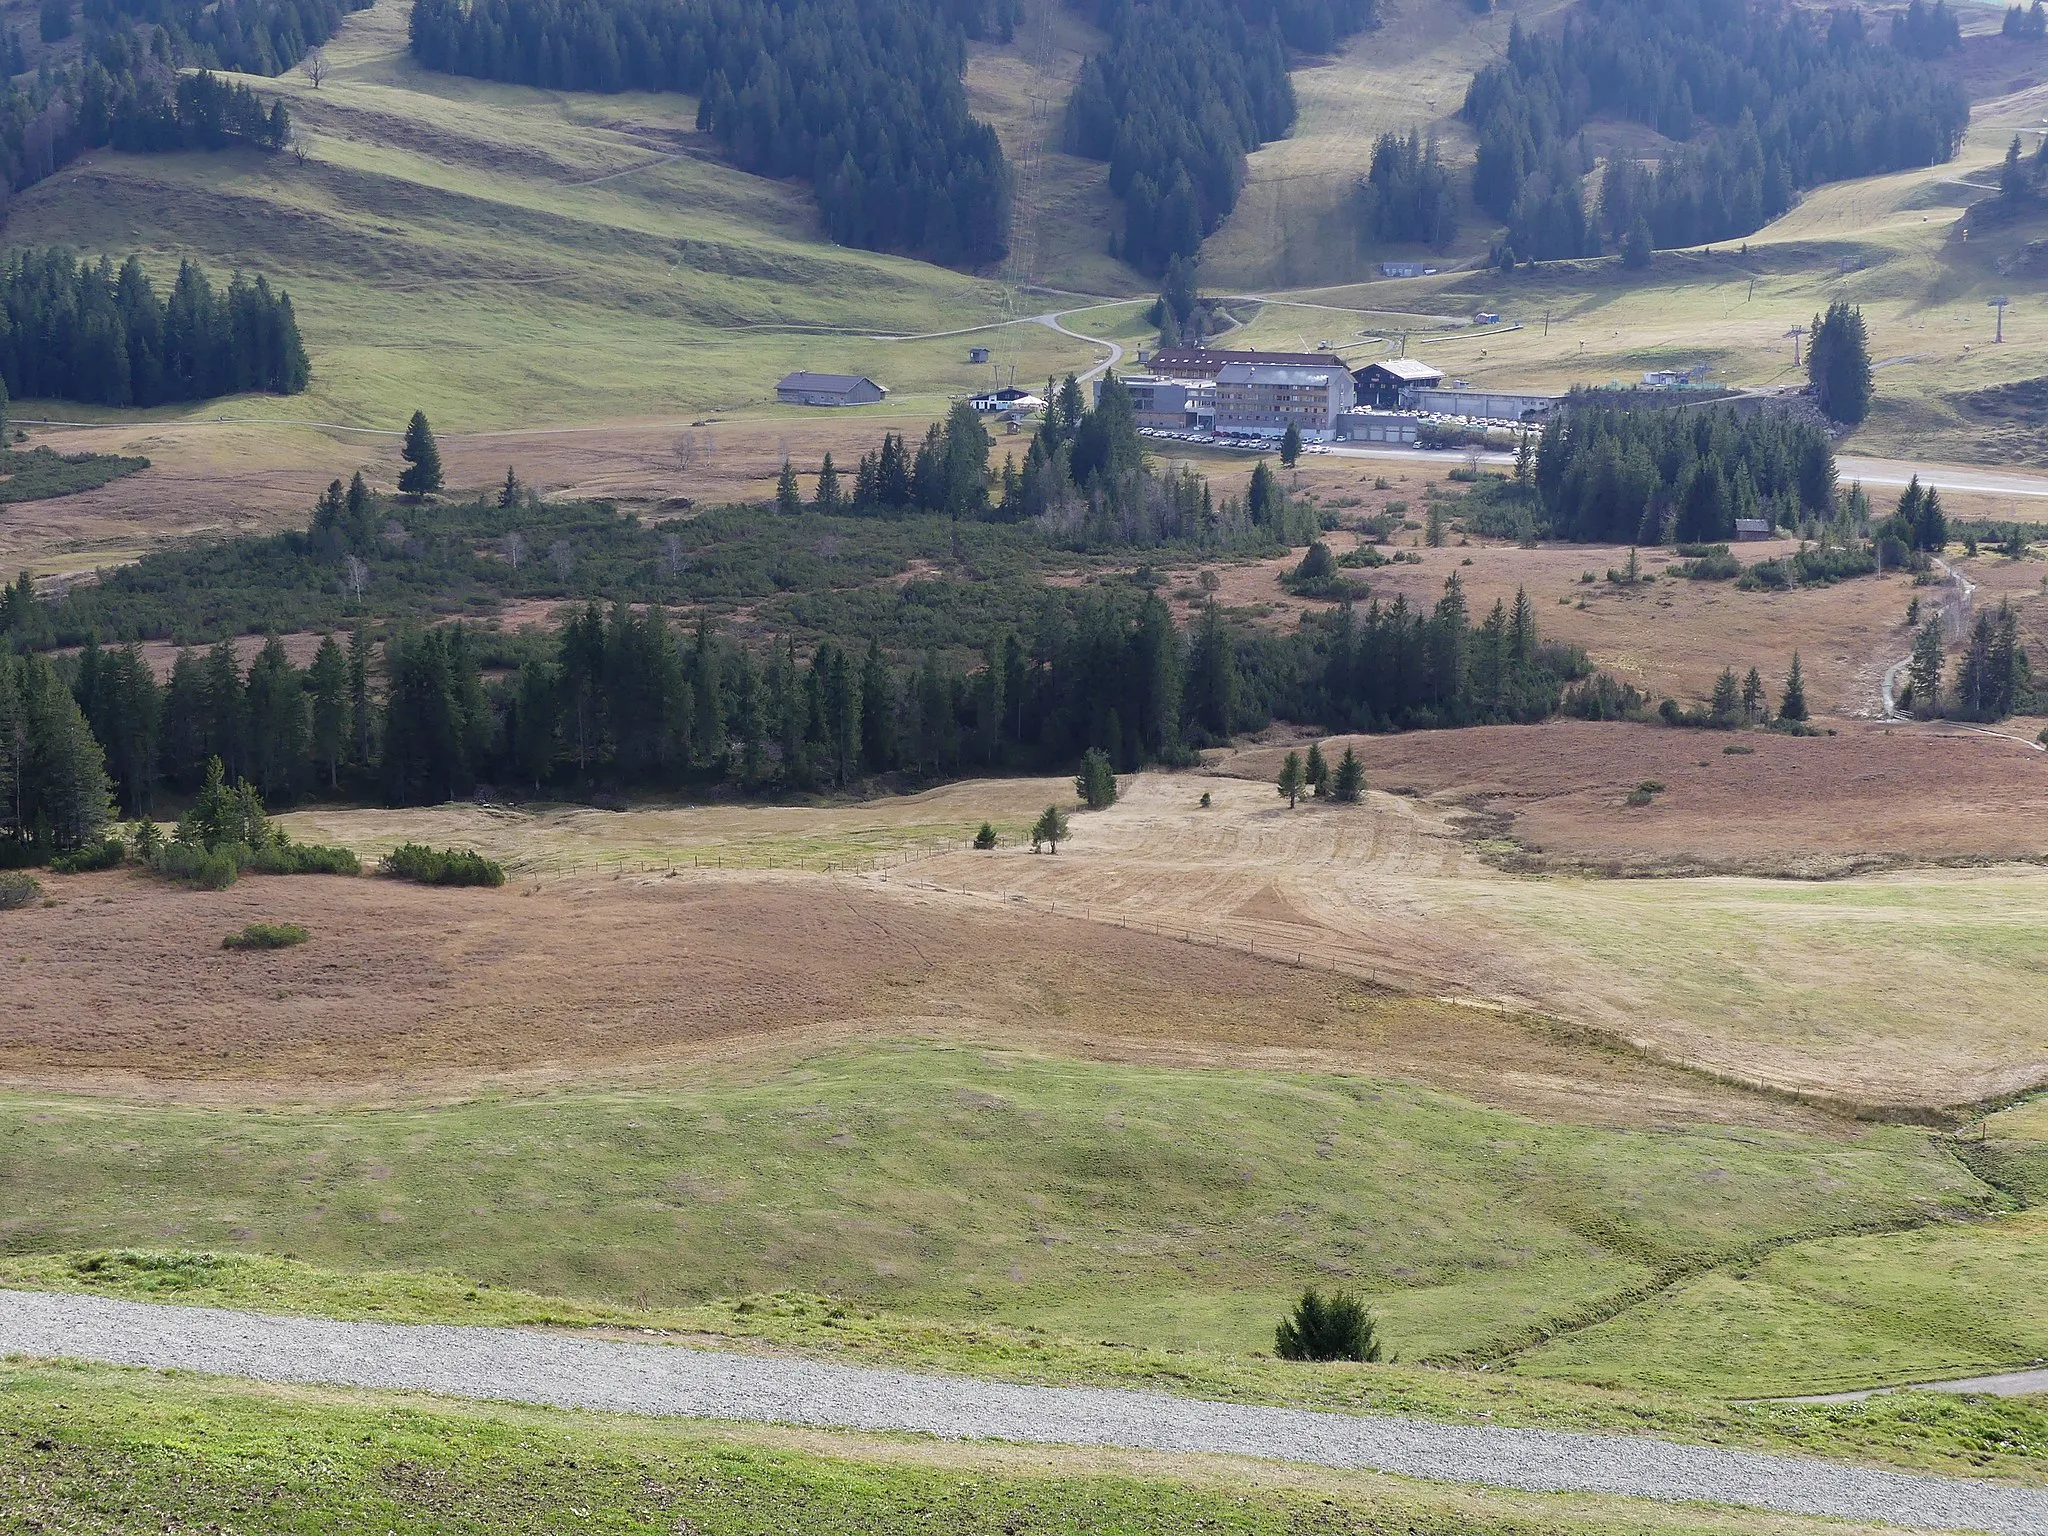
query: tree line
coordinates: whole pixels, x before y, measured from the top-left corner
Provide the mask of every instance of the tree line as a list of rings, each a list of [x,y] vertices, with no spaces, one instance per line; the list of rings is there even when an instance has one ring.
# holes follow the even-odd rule
[[[1723,542],[1733,537],[1736,518],[1761,518],[1774,525],[1796,523],[1802,514],[1825,519],[1834,507],[1836,469],[1827,433],[1785,414],[1760,412],[1743,418],[1728,408],[1688,411],[1616,410],[1580,403],[1554,413],[1516,479],[1521,493],[1533,500],[1537,520],[1554,537],[1576,541],[1643,544]]]
[[[109,259],[78,261],[69,251],[20,248],[0,260],[0,381],[11,396],[70,399],[112,406],[145,406],[251,391],[291,394],[305,389],[310,369],[289,294],[236,272],[225,290],[216,290],[201,268],[186,260],[169,292],[160,298],[137,258],[130,256],[116,273]]]
[[[333,37],[348,13],[366,8],[370,0],[87,0],[82,11],[89,26],[116,31],[141,25],[164,33],[172,57],[183,66],[273,77],[295,67],[307,54]]]
[[[698,128],[711,132],[744,170],[811,181],[827,233],[843,245],[916,254],[947,264],[976,265],[999,259],[1008,249],[1011,173],[993,129],[969,112],[963,80],[966,30],[957,17],[961,7],[920,0],[423,0],[413,8],[409,34],[415,59],[433,70],[563,89],[614,92],[632,89],[698,94]]]
[[[2002,600],[1996,610],[1979,609],[1964,639],[1950,678],[1943,680],[1947,649],[1942,617],[1932,615],[1919,627],[1899,705],[1922,718],[1945,717],[1976,721],[1998,721],[2016,713],[2039,713],[2048,702],[2032,678],[2028,655],[2019,637],[2018,620],[2009,600]]]
[[[2038,41],[2048,37],[2048,5],[2044,5],[2043,0],[2033,0],[2031,6],[2025,7],[2015,4],[2008,7],[2002,20],[2001,35],[2009,39],[2024,41]]]
[[[1621,161],[1604,183],[1601,217],[1617,244],[1639,223],[1657,246],[1739,237],[1788,209],[1799,190],[1824,182],[1937,163],[1953,157],[1968,122],[1968,100],[1960,87],[1908,52],[1868,41],[1859,12],[1840,9],[1824,24],[1808,12],[1723,0],[1582,0],[1555,34],[1512,30],[1506,60],[1475,75],[1462,109],[1479,138],[1473,183],[1474,201],[1508,225],[1507,253],[1524,260],[1596,254],[1599,228],[1585,211],[1579,181],[1593,163],[1575,137],[1593,116],[1608,112],[1650,126],[1683,146],[1654,172]]]
[[[1160,0],[1140,7],[1127,0],[1103,0],[1097,14],[1110,46],[1084,63],[1068,103],[1063,134],[1068,151],[1109,165],[1110,191],[1124,203],[1124,230],[1114,252],[1143,272],[1160,275],[1174,257],[1191,257],[1234,207],[1245,178],[1247,153],[1290,130],[1296,110],[1277,13],[1271,6],[1246,8],[1226,0]],[[1353,5],[1332,10],[1330,25],[1354,31],[1371,19],[1369,6]]]
[[[145,35],[126,20],[112,18],[91,29],[78,61],[58,70],[47,65],[26,79],[0,79],[0,213],[10,194],[42,181],[87,151],[109,146],[133,152],[250,147],[275,151],[291,139],[290,116],[281,99],[266,105],[245,83],[227,84],[208,71],[180,76],[179,68],[214,58],[194,59],[161,24]],[[253,71],[254,60],[224,66]]]

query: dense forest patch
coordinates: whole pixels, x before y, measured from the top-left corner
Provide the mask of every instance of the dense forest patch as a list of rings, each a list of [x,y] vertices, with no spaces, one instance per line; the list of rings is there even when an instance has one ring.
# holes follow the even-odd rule
[[[1744,0],[1583,0],[1556,34],[1513,30],[1506,60],[1475,75],[1462,111],[1480,139],[1472,186],[1476,203],[1508,225],[1506,249],[1522,260],[1597,254],[1601,228],[1618,244],[1640,223],[1657,247],[1679,246],[1746,235],[1787,210],[1800,190],[1820,183],[1939,163],[1954,156],[1969,120],[1964,91],[1910,52],[1869,40],[1858,12],[1837,10],[1826,23],[1801,10],[1772,11]],[[1584,206],[1579,180],[1593,165],[1576,135],[1601,113],[1645,124],[1683,146],[1653,169],[1618,155],[1607,163],[1597,220]]]

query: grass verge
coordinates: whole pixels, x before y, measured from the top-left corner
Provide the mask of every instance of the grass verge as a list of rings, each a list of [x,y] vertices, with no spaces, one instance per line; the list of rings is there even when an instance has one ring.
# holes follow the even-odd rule
[[[104,1251],[0,1260],[0,1285],[353,1320],[533,1327],[1045,1385],[1113,1386],[1210,1399],[1329,1411],[1406,1415],[1432,1420],[1644,1435],[1670,1440],[1844,1458],[1916,1470],[2048,1484],[2048,1407],[2037,1401],[1905,1392],[1852,1404],[1733,1403],[1673,1392],[1604,1389],[1476,1370],[1395,1364],[1309,1366],[1262,1356],[1145,1349],[1075,1339],[1033,1329],[962,1323],[877,1311],[819,1295],[791,1292],[727,1299],[686,1307],[640,1309],[491,1286],[443,1271],[344,1272],[256,1256],[163,1251]]]
[[[600,1532],[741,1536],[800,1531],[807,1536],[895,1536],[912,1529],[980,1536],[1090,1532],[1092,1536],[1164,1536],[1198,1530],[1240,1536],[1339,1532],[1394,1536],[1546,1536],[1550,1533],[1845,1532],[1847,1524],[1585,1495],[1518,1495],[1236,1460],[977,1445],[452,1403],[415,1396],[222,1383],[183,1375],[11,1361],[0,1365],[0,1480],[21,1530],[176,1530],[345,1533]]]

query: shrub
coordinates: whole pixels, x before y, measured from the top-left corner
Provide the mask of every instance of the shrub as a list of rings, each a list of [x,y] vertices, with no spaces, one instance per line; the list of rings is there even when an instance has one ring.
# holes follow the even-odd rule
[[[1377,1322],[1363,1300],[1347,1292],[1337,1292],[1325,1298],[1312,1287],[1303,1293],[1292,1314],[1277,1326],[1275,1352],[1282,1359],[1301,1361],[1334,1361],[1374,1362],[1383,1359],[1382,1345],[1377,1335]]]
[[[264,874],[331,874],[352,876],[360,873],[360,860],[353,851],[339,846],[293,843],[280,834],[272,844],[252,851],[245,867]]]
[[[33,876],[17,871],[0,872],[0,910],[13,909],[27,906],[40,897],[42,888]]]
[[[1682,561],[1672,568],[1675,574],[1690,580],[1728,580],[1740,577],[1744,569],[1742,562],[1722,547],[1717,551]]]
[[[985,851],[993,850],[997,845],[998,841],[997,833],[990,822],[983,821],[973,840],[973,847],[978,850]]]
[[[210,890],[221,890],[233,885],[239,877],[243,861],[237,854],[247,855],[247,850],[235,844],[210,849],[195,843],[173,842],[166,845],[152,867],[160,876]]]
[[[506,877],[502,865],[472,850],[450,848],[437,850],[422,844],[405,844],[396,848],[382,860],[381,872],[389,876],[434,885],[459,886],[503,886]]]
[[[70,852],[57,855],[51,860],[51,869],[57,873],[70,874],[109,869],[120,866],[125,860],[127,852],[126,844],[118,837],[109,837]]]
[[[222,941],[221,948],[235,950],[270,950],[292,947],[307,941],[311,935],[303,926],[290,923],[251,922],[238,932],[227,935]]]

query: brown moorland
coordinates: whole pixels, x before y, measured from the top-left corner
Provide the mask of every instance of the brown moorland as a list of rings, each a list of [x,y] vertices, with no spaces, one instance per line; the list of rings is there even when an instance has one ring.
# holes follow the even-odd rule
[[[1325,739],[1323,750],[1330,759],[1355,747],[1372,784],[1487,813],[1470,831],[1512,838],[1517,847],[1498,850],[1513,867],[1593,870],[1614,875],[1736,873],[1813,877],[1902,864],[2048,859],[2048,756],[2025,741],[1937,722],[1841,722],[1830,736],[1796,737],[1765,731],[1691,731],[1613,722],[1558,720],[1544,724]],[[1232,755],[1223,770],[1263,781],[1276,775],[1285,747],[1273,746]],[[1627,795],[1647,780],[1665,785],[1649,805],[1628,806]]]
[[[702,872],[556,881],[541,888],[430,890],[377,879],[250,878],[225,893],[191,892],[121,873],[48,879],[55,901],[9,919],[21,946],[0,1020],[0,1082],[188,1100],[365,1099],[703,1070],[736,1058],[807,1051],[848,1037],[931,1037],[1050,1050],[1102,1060],[1350,1071],[1410,1079],[1517,1112],[1598,1125],[1707,1120],[1824,1128],[1831,1119],[1661,1066],[1600,1038],[1537,1018],[1373,989],[1353,978],[1099,923],[1046,924],[1036,914],[974,909],[909,888],[885,890],[812,876]],[[222,952],[219,934],[282,913],[312,931],[308,944],[267,955]]]

